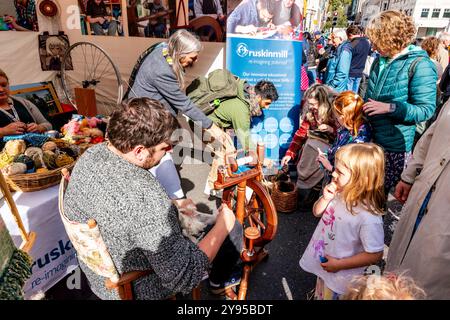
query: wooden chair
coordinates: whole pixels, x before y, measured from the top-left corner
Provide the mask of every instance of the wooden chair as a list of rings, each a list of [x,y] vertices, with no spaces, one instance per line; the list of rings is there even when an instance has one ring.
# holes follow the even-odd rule
[[[134,300],[132,286],[132,282],[142,277],[144,277],[154,272],[153,270],[137,271],[132,271],[120,274],[117,270],[104,242],[98,226],[94,219],[89,219],[86,224],[69,220],[64,213],[63,202],[64,195],[70,176],[69,171],[63,168],[62,173],[63,176],[60,183],[59,194],[59,210],[62,221],[69,238],[77,252],[77,257],[82,261],[95,273],[106,278],[105,283],[106,288],[110,290],[116,289],[121,300]],[[200,299],[200,290],[198,286],[192,293],[192,298],[196,300]]]
[[[80,17],[82,26],[82,29],[84,25],[84,29],[86,33],[86,35],[90,35],[92,34],[92,30],[91,29],[90,24],[87,20],[86,8],[87,4],[87,0],[78,0],[78,4],[81,11],[80,13]]]
[[[222,28],[217,20],[209,16],[202,16],[193,19],[189,21],[189,28],[193,30],[193,31],[197,33],[201,28],[207,27],[211,27],[214,31],[214,33],[216,37],[216,42],[221,42],[223,41],[224,33]]]

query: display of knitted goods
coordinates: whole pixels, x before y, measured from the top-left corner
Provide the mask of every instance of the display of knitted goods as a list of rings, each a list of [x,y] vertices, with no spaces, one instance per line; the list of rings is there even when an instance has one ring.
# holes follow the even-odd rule
[[[104,141],[104,135],[103,131],[99,129],[99,126],[103,125],[104,123],[103,119],[99,116],[95,117],[86,117],[79,115],[73,115],[71,120],[67,124],[63,126],[62,131],[64,137],[63,139],[70,142],[72,144],[81,144],[85,143],[94,144],[100,143]]]
[[[38,134],[30,133],[19,135],[2,137],[6,143],[4,149],[0,153],[0,168],[10,189],[15,191],[28,192],[42,190],[59,183],[61,175],[62,168],[66,168],[70,171],[74,166],[75,162],[82,153],[94,143],[103,142],[104,138],[103,131],[96,126],[100,126],[102,128],[106,126],[101,118],[87,118],[83,116],[75,116],[68,124],[64,126],[64,136],[56,131],[49,131],[44,134]]]
[[[31,275],[31,269],[32,261],[30,256],[26,253],[15,247],[3,220],[0,215],[0,300],[23,300],[23,287],[25,283]]]

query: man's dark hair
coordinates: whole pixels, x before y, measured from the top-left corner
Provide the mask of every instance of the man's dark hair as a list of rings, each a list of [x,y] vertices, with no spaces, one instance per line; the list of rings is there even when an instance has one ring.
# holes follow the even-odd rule
[[[350,25],[346,30],[347,37],[358,35],[360,35],[362,32],[360,27],[356,25]]]
[[[146,98],[135,98],[123,103],[121,108],[113,112],[109,120],[107,131],[107,138],[114,147],[123,153],[130,152],[135,146],[142,145],[147,148],[151,148],[163,142],[170,143],[170,139],[173,132],[179,128],[178,120],[157,100]]]
[[[303,37],[308,40],[312,40],[312,37],[310,33],[308,32],[303,32]]]
[[[272,102],[276,101],[278,98],[278,93],[276,88],[272,82],[261,80],[255,86],[255,93],[261,97],[263,99],[268,99],[272,100]]]

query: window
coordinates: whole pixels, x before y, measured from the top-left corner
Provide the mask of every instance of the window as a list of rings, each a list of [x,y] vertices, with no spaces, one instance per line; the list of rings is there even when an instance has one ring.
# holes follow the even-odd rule
[[[427,28],[426,31],[426,37],[431,36],[435,36],[437,33],[437,28]]]
[[[422,9],[421,17],[424,18],[428,18],[429,13],[430,9],[426,8],[427,9]]]
[[[440,13],[441,9],[433,9],[432,16],[432,18],[439,18]]]
[[[450,9],[444,9],[443,19],[444,18],[450,18]]]

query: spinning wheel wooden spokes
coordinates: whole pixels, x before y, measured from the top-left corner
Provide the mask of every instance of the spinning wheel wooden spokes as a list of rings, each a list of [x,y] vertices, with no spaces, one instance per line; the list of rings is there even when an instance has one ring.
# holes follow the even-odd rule
[[[256,228],[259,233],[258,237],[253,240],[253,247],[263,247],[273,239],[277,230],[277,216],[275,207],[270,198],[269,194],[261,182],[254,180],[247,180],[247,193],[251,195],[245,199],[243,220],[242,222],[244,230],[249,227]],[[234,212],[237,212],[237,188],[227,188],[223,194],[223,202],[229,206]],[[249,247],[249,239],[245,238],[245,246],[247,250]]]
[[[235,214],[238,221],[242,224],[244,229],[243,250],[241,253],[241,259],[245,263],[243,273],[240,284],[237,299],[244,300],[246,296],[248,284],[249,275],[253,267],[262,260],[267,257],[268,253],[263,247],[274,238],[277,230],[277,214],[275,206],[269,193],[261,183],[263,176],[262,169],[262,165],[264,158],[264,145],[258,145],[256,161],[256,165],[252,168],[240,174],[235,174],[238,169],[237,162],[230,157],[231,162],[225,159],[226,166],[220,166],[218,170],[218,176],[217,180],[214,184],[215,188],[224,190],[222,200]]]

